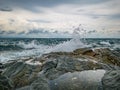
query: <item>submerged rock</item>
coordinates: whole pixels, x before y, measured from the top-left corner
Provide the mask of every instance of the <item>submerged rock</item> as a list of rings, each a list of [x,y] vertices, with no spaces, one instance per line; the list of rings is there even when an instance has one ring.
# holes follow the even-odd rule
[[[114,70],[106,72],[102,80],[103,88],[105,90],[120,90],[120,70]]]

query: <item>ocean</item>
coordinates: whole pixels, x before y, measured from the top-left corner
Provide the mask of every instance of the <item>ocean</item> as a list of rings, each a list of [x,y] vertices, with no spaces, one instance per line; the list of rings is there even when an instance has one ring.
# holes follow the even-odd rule
[[[24,59],[32,57],[39,57],[44,54],[46,53],[55,52],[70,52],[74,50],[79,48],[83,48],[88,47],[93,49],[96,48],[108,48],[114,50],[116,50],[120,52],[120,39],[118,38],[96,38],[92,39],[94,38],[81,39],[63,38],[0,38],[0,62],[5,62],[11,60],[17,60]]]

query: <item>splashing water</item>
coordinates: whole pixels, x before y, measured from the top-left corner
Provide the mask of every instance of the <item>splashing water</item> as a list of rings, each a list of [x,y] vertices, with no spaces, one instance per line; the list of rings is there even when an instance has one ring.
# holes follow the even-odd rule
[[[100,39],[87,40],[86,43],[83,42],[81,38],[81,36],[86,34],[86,30],[84,30],[81,26],[80,24],[78,27],[73,30],[73,37],[72,39],[68,38],[70,39],[62,39],[56,38],[58,39],[53,38],[49,39],[50,38],[46,39],[0,39],[0,61],[4,62],[10,60],[14,60],[26,58],[31,57],[41,56],[41,55],[46,53],[63,51],[64,52],[71,52],[76,49],[80,48],[89,47],[93,48],[98,47],[98,48],[101,47],[109,47],[115,49],[120,50],[120,41],[119,39],[113,40],[112,39],[108,40],[103,39],[99,40]]]

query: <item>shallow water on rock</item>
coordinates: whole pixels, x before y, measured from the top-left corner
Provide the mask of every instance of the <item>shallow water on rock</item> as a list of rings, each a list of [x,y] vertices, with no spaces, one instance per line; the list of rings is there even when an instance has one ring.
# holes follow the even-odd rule
[[[51,90],[104,90],[102,89],[101,80],[105,73],[105,70],[89,70],[87,71],[77,72],[71,73],[67,73],[61,76],[54,80],[51,80],[50,82],[50,86]]]

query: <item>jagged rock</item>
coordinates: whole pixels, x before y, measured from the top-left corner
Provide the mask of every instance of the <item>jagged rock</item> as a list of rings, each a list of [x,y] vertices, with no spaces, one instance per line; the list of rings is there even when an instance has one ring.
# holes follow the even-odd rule
[[[100,61],[101,62],[105,63],[109,65],[110,64],[115,65],[120,67],[120,57],[116,56],[117,53],[115,54],[116,53],[107,48],[102,48],[104,49],[100,48],[102,49],[95,49],[94,52],[97,53],[96,59],[97,57]]]
[[[106,72],[102,80],[103,88],[105,90],[120,90],[120,70],[114,70]]]
[[[92,61],[88,59],[78,59],[70,57],[62,56],[63,57],[55,58],[56,59],[52,58],[52,60],[47,60],[43,65],[42,69],[44,73],[45,76],[49,79],[54,79],[65,73],[70,72],[81,71],[86,70],[101,69],[108,69],[108,67],[102,64],[100,64],[96,62]]]
[[[75,54],[79,54],[91,56],[95,56],[96,54],[97,53],[93,52],[93,50],[89,48],[79,48],[81,49],[77,49],[72,52]]]
[[[30,87],[30,90],[50,90],[48,79],[42,75],[38,78],[38,79],[33,82]]]
[[[87,70],[89,71],[76,72],[72,73],[68,72],[70,73],[66,73],[62,75],[55,79],[51,80],[47,79],[44,75],[40,75],[40,77],[31,84],[30,89],[31,90],[103,90],[101,82],[101,79],[104,75],[105,71],[103,70]]]
[[[0,75],[3,71],[4,67],[2,63],[0,63]]]
[[[17,62],[15,63],[9,67],[7,68],[6,69],[3,73],[3,75],[7,76],[9,79],[10,77],[13,82],[15,87],[17,88],[25,86],[31,84],[37,77],[38,72],[40,72],[41,68],[41,66],[37,65],[31,65],[27,64],[24,62]]]
[[[0,76],[0,90],[12,90],[13,88],[13,84],[11,80],[5,76],[1,75]]]
[[[104,69],[104,70],[116,70],[116,69],[120,69],[119,65],[120,66],[120,56],[119,56],[119,52],[116,51],[112,51],[106,48],[103,49],[95,49],[95,50],[92,50],[88,48],[82,48],[82,49],[78,49],[73,51],[73,52],[52,52],[47,54],[42,55],[41,57],[33,59],[33,58],[29,58],[24,60],[12,61],[11,62],[8,62],[4,64],[0,64],[1,66],[5,67],[2,69],[3,70],[3,72],[1,72],[1,74],[2,76],[5,76],[11,79],[13,83],[13,85],[15,89],[17,88],[17,90],[102,90],[101,86],[100,86],[100,89],[98,89],[98,86],[101,85],[97,83],[97,86],[95,85],[95,83],[93,84],[93,83],[82,82],[87,79],[84,79],[80,76],[80,77],[78,76],[78,74],[76,75],[76,73],[75,72],[78,72],[79,74],[81,74],[81,72],[86,71],[86,70],[96,70],[96,69]],[[119,81],[119,78],[117,79],[115,78],[116,76],[114,76],[114,73],[113,76],[112,75],[110,77],[115,78],[115,79],[110,79],[110,78],[108,78],[108,81],[105,79],[108,74],[105,74],[102,82],[103,82],[103,86],[104,86],[105,90],[109,90],[109,89],[105,89],[108,88],[109,85],[113,85],[108,83],[108,87],[107,84],[105,82],[108,82],[109,81],[109,79],[111,80],[111,83],[117,82],[117,84],[115,85],[113,84],[114,87],[116,88],[116,85],[119,85],[118,81]],[[79,77],[78,81],[76,80],[75,81],[73,80],[73,82],[70,80],[70,77],[73,77],[75,75],[76,77]],[[64,75],[67,75],[67,73],[70,73],[70,77],[67,78],[67,77],[64,79],[62,78]],[[87,88],[85,88],[85,84],[87,84],[88,86]],[[91,87],[92,85],[94,86],[95,85],[96,88]],[[2,87],[0,87],[0,88],[3,88],[3,85],[1,83]],[[38,75],[39,73],[43,73],[39,75],[39,78]],[[72,85],[75,83],[77,86]],[[56,83],[55,82],[58,82],[58,84],[56,85]],[[77,82],[79,82],[79,84],[76,84]],[[95,75],[91,74],[92,76],[91,77]],[[117,73],[118,76],[117,77],[120,77]],[[80,85],[83,85],[80,87]],[[110,90],[112,90],[111,87]],[[2,67],[0,67],[1,69]],[[51,88],[50,86],[52,86]],[[89,86],[90,85],[90,87]]]

